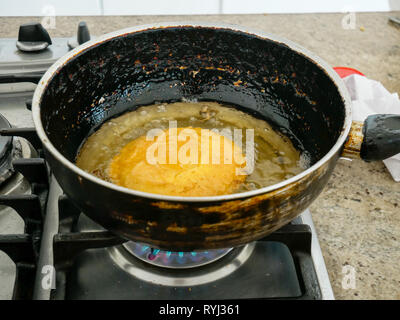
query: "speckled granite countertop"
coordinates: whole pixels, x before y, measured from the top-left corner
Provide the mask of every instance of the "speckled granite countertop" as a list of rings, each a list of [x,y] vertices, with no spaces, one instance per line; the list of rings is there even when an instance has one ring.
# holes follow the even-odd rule
[[[382,163],[364,163],[360,161],[349,162],[340,160],[327,187],[310,208],[314,220],[336,299],[400,299],[400,183],[395,183]],[[75,17],[56,17],[56,29],[50,30],[51,37],[69,37],[76,32],[78,22],[82,20],[86,21],[92,34],[97,35],[135,25],[155,22],[184,20],[199,21],[214,21],[232,23],[254,28],[286,37],[313,51],[333,66],[351,66],[363,72],[367,77],[380,81],[390,92],[400,92],[400,29],[388,23],[388,16],[400,16],[400,12],[395,13],[361,13],[355,15],[356,20],[355,29],[344,30],[341,23],[345,14],[265,15],[189,16]],[[18,27],[21,23],[41,20],[41,18],[11,18],[0,18],[0,37],[17,37]],[[355,268],[356,280],[356,289],[342,289],[343,268],[346,264]]]

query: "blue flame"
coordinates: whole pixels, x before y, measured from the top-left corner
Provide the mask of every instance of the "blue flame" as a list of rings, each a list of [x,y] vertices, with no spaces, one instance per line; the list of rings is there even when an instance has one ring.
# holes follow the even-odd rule
[[[141,244],[137,244],[135,248],[137,254],[149,260],[159,260],[160,265],[171,266],[179,264],[179,265],[183,265],[187,263],[192,264],[203,262],[213,258],[221,252],[225,252],[223,249],[219,250],[203,251],[182,252],[174,251],[166,251],[154,248],[148,245]]]

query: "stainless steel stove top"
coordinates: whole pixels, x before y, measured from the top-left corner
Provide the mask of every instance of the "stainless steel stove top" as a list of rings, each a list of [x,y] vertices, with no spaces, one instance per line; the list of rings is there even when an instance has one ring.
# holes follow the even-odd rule
[[[35,85],[31,83],[23,83],[17,82],[5,83],[7,77],[16,78],[28,75],[40,75],[57,59],[69,50],[67,37],[66,38],[52,39],[52,44],[42,52],[36,53],[19,51],[16,46],[16,39],[0,39],[0,114],[7,118],[12,126],[21,128],[28,127],[33,127],[31,113],[26,107],[27,100],[31,99]],[[213,275],[220,277],[220,272],[210,269],[218,267],[210,267],[209,273],[184,278],[174,277],[169,274],[152,273],[152,265],[149,270],[142,262],[132,263],[127,253],[132,252],[138,249],[135,244],[125,244],[125,251],[113,246],[106,251],[110,258],[123,269],[128,265],[128,274],[130,271],[132,277],[144,277],[150,281],[166,286],[170,285],[181,286],[189,285],[196,286],[205,281],[209,282],[214,280]],[[47,204],[47,215],[44,223],[40,249],[41,253],[38,260],[37,276],[42,277],[41,271],[44,266],[53,265],[53,236],[59,232],[59,217],[55,213],[59,211],[57,199],[63,193],[56,181],[51,179],[49,199],[54,199]],[[310,212],[306,210],[292,223],[308,225],[312,231],[311,255],[323,299],[334,299],[333,293],[313,222]],[[13,280],[15,276],[15,268],[12,262],[4,253],[0,251],[0,299],[11,299]],[[23,233],[23,221],[15,211],[5,206],[0,206],[0,235],[15,233]],[[233,272],[240,267],[239,261],[243,262],[250,257],[257,244],[253,243],[242,248],[240,252],[236,249],[215,253],[222,257],[220,261],[227,261],[226,270]],[[7,187],[0,189],[1,196],[15,192],[21,194],[30,193],[30,185],[21,175],[16,174]],[[34,152],[28,143],[23,139],[16,138],[13,143],[20,152],[22,157],[27,158],[34,156]],[[51,288],[44,288],[36,285],[34,299],[50,299]],[[209,264],[211,266],[219,261]],[[221,276],[226,277],[228,273]],[[144,262],[148,258],[143,258]]]

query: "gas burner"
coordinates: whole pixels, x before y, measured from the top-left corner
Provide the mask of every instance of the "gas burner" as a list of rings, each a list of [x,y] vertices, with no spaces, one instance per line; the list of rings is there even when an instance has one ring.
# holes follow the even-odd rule
[[[29,182],[20,174],[16,174],[16,161],[32,158],[37,156],[36,150],[24,139],[23,139],[6,135],[0,137],[0,195],[7,195],[15,192],[22,193],[30,192]],[[11,128],[11,126],[6,118],[0,113],[0,132],[6,131]]]
[[[11,152],[10,159],[0,165],[0,195],[21,194],[27,194],[31,193],[31,187],[29,181],[22,175],[16,172],[12,162],[21,159],[28,159],[36,157],[37,153],[29,143],[23,139],[14,138],[11,148]],[[2,208],[2,212],[7,209]]]
[[[217,249],[204,251],[182,252],[165,251],[163,250],[152,248],[147,245],[130,241],[122,245],[134,256],[141,260],[153,265],[166,268],[181,269],[192,268],[205,265],[213,262],[221,258],[231,251],[233,248],[221,249]]]
[[[252,254],[255,248],[255,242],[236,248],[215,250],[196,252],[196,257],[198,253],[203,255],[202,262],[204,263],[195,265],[190,261],[185,263],[192,263],[191,267],[181,268],[171,267],[170,261],[174,261],[175,257],[171,260],[168,258],[168,262],[165,266],[162,262],[151,264],[165,268],[159,268],[148,265],[149,261],[141,255],[139,258],[137,254],[132,254],[132,250],[141,250],[147,246],[133,242],[129,242],[122,245],[108,248],[110,256],[114,263],[127,273],[138,279],[149,283],[163,286],[184,287],[189,287],[202,285],[218,281],[228,276],[233,273],[244,265]],[[189,260],[192,252],[185,252],[182,256]],[[147,255],[152,254],[151,250],[148,246],[144,251]],[[161,257],[166,257],[167,251],[160,251],[158,253],[162,252]],[[136,257],[147,263],[144,263],[134,258]],[[172,252],[179,257],[179,252]],[[210,252],[214,255],[210,258]],[[152,261],[157,261],[157,259],[153,259]]]
[[[14,171],[11,163],[12,159],[13,141],[12,137],[0,136],[0,186],[12,175]],[[4,116],[0,114],[0,129],[7,129],[12,127]]]

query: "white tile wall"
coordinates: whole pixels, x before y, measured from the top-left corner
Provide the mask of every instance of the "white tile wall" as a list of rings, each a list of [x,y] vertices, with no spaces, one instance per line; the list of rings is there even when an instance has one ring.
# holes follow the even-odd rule
[[[345,12],[352,11],[357,12],[380,11],[385,11],[400,10],[400,0],[316,0],[278,0],[274,1],[256,0],[223,0],[222,12],[227,14],[256,13],[262,12],[269,13],[297,13],[330,12]]]
[[[103,0],[104,8],[104,15],[119,15],[123,14],[128,15],[145,15],[152,14],[156,15],[195,14],[215,14],[219,13],[222,0],[149,0],[145,1],[119,0]]]
[[[0,0],[0,16],[33,16],[56,15],[152,15],[174,14],[216,14],[220,13],[229,14],[262,13],[298,13],[321,12],[336,12],[353,11],[357,12],[370,11],[383,11],[400,10],[400,0],[297,0]]]
[[[102,0],[0,0],[0,16],[46,16],[53,15],[57,16],[86,15],[101,15],[101,4]]]

